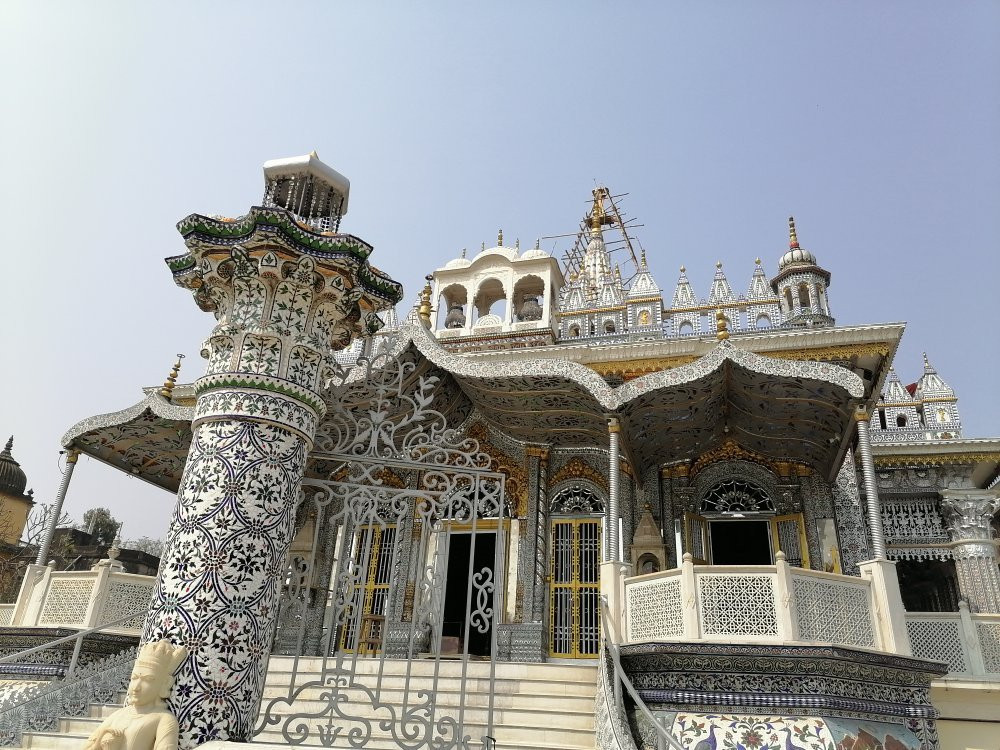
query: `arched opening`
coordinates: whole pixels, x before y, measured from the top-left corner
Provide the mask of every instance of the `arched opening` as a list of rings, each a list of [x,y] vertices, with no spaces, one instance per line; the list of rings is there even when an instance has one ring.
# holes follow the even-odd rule
[[[791,288],[786,286],[784,290],[784,295],[788,312],[791,313],[794,308],[794,305]]]
[[[554,494],[550,504],[551,520],[550,557],[551,602],[550,609],[550,655],[565,658],[593,658],[599,651],[599,614],[601,537],[604,503],[586,486],[574,484]]]
[[[615,324],[613,320],[605,320],[603,328],[603,332],[606,334],[615,334],[616,330]]]
[[[905,428],[907,425],[907,417],[903,414],[899,414],[896,418],[896,426],[900,428]]]
[[[568,329],[568,336],[572,338],[576,338],[580,336],[581,330],[579,324],[571,324]]]
[[[656,556],[650,553],[643,554],[638,560],[636,567],[636,574],[641,575],[659,572],[660,568],[660,563]]]
[[[496,315],[502,322],[506,319],[507,305],[507,299],[505,290],[501,282],[494,278],[483,280],[477,291],[473,303],[475,309],[477,321],[487,315]]]
[[[799,305],[803,308],[810,308],[808,285],[803,283],[798,286],[798,297]]]
[[[770,328],[772,324],[770,317],[766,314],[760,314],[757,318],[755,322],[755,327],[758,329],[763,329]]]
[[[466,308],[468,300],[468,292],[464,285],[455,283],[450,285],[441,291],[438,304],[437,323],[437,328],[456,329],[465,327],[468,321]]]
[[[679,326],[677,331],[679,336],[683,336],[692,335],[694,332],[694,328],[693,324],[689,321],[683,321]]]
[[[515,318],[519,321],[526,322],[542,320],[543,312],[545,285],[541,278],[535,275],[529,275],[520,279],[515,283],[513,297]]]

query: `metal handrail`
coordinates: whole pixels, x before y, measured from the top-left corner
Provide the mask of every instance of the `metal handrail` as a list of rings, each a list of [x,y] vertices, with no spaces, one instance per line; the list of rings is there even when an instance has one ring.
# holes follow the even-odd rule
[[[610,614],[606,595],[599,596],[603,629],[603,638],[606,646],[612,657],[614,668],[614,684],[615,708],[619,711],[623,711],[620,685],[624,685],[627,692],[639,709],[655,728],[661,746],[668,746],[676,750],[685,750],[684,746],[679,743],[659,722],[639,695],[621,665],[619,650],[619,645],[613,641],[609,634],[615,631],[611,630]]]
[[[77,665],[84,637],[96,632],[108,629],[146,613],[149,608],[143,608],[113,621],[81,631],[71,635],[62,637],[38,646],[4,656],[0,656],[0,664],[10,663],[32,654],[49,649],[60,644],[75,640],[76,642],[68,669],[65,675],[67,678],[73,675]]]

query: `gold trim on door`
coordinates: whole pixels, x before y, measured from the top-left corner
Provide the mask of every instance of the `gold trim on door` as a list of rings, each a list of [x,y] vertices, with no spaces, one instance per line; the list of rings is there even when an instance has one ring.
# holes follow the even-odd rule
[[[683,515],[683,552],[692,554],[693,563],[697,565],[708,565],[709,551],[709,534],[708,519],[701,515],[686,511]]]
[[[599,576],[601,557],[601,518],[558,518],[552,520],[551,531],[550,576],[550,656],[562,658],[595,658],[599,652],[600,624],[599,598],[600,594]]]
[[[798,567],[809,568],[810,562],[808,544],[803,515],[799,513],[771,517],[769,521],[773,548],[775,553],[780,550],[785,553],[788,564]],[[783,535],[785,540],[784,547],[782,543]]]
[[[353,652],[358,644],[360,653],[379,653],[382,630],[391,581],[391,567],[397,528],[393,525],[383,527],[378,525],[361,527],[355,532],[355,546],[352,559],[356,566],[367,562],[367,570],[363,580],[353,586],[345,625],[341,630],[340,646],[344,651]],[[362,604],[360,620],[356,612],[352,611],[354,604],[360,600]],[[355,636],[355,628],[360,626],[362,632],[359,645]],[[370,553],[366,549],[370,544]]]

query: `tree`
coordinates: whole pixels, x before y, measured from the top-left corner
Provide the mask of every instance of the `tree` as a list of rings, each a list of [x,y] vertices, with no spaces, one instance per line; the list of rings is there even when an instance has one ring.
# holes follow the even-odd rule
[[[109,509],[102,507],[95,507],[85,512],[83,516],[83,522],[76,527],[92,534],[95,544],[99,546],[110,546],[114,541],[118,533],[120,525],[112,515]]]
[[[129,549],[143,552],[156,557],[161,557],[163,552],[164,544],[164,539],[156,539],[146,536],[141,537],[141,538],[130,540],[122,545],[124,549]]]
[[[12,601],[16,598],[26,566],[34,562],[39,548],[49,524],[54,508],[52,504],[37,504],[29,514],[22,532],[20,544],[16,546],[10,545],[0,545],[0,596],[3,601]],[[49,550],[49,559],[60,557],[64,559],[72,554],[72,540],[67,536],[63,536],[62,548]],[[6,509],[0,512],[0,537],[5,536],[3,532],[13,525],[12,514]],[[71,523],[70,517],[64,513],[58,520],[55,526],[65,526]]]

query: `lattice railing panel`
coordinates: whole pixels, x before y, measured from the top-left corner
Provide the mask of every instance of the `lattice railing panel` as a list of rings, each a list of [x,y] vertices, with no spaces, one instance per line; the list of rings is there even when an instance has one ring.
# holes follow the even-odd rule
[[[906,621],[907,629],[911,643],[912,652],[915,657],[944,662],[948,664],[949,672],[958,673],[967,673],[971,671],[970,665],[962,644],[961,633],[962,627],[959,615],[954,615],[953,619],[935,618],[920,619],[908,615]]]
[[[977,628],[984,665],[987,673],[1000,673],[1000,622],[977,622]]]
[[[866,584],[857,584],[797,575],[792,577],[793,594],[800,640],[842,644],[874,648],[876,643],[871,611],[869,590]]]
[[[45,601],[38,621],[38,625],[85,625],[87,612],[94,586],[96,582],[95,578],[52,579],[46,594]]]
[[[766,574],[723,575],[698,574],[697,581],[701,627],[703,635],[777,635],[775,577]]]
[[[0,605],[0,627],[10,626],[16,605],[14,604],[7,605]]]
[[[153,590],[153,580],[146,582],[125,581],[113,579],[108,587],[107,596],[99,624],[104,625],[116,621],[132,612],[141,612],[115,628],[142,630]]]
[[[681,589],[681,580],[679,576],[643,582],[631,583],[626,588],[626,600],[628,635],[629,641],[639,641],[684,636]]]

